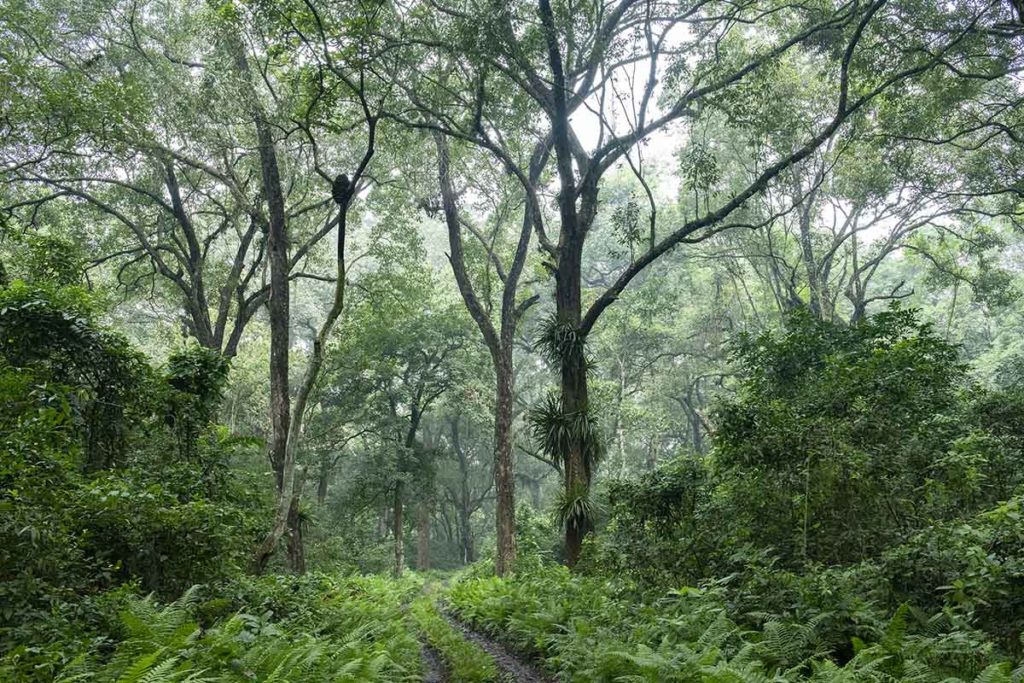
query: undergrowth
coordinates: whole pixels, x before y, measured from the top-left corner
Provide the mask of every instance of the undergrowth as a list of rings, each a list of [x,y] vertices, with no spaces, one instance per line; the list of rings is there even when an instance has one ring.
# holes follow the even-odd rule
[[[1007,683],[1024,679],[1024,667],[1016,668],[996,652],[984,635],[950,615],[926,616],[904,605],[880,624],[873,640],[852,639],[848,653],[833,649],[829,638],[827,614],[803,622],[776,615],[760,615],[761,626],[753,629],[730,611],[725,587],[687,588],[638,596],[623,584],[602,577],[573,575],[562,566],[547,565],[522,572],[508,579],[472,576],[452,585],[446,598],[461,618],[503,640],[521,652],[539,659],[559,680],[577,682],[615,681],[624,683],[686,681],[891,681]]]
[[[334,579],[322,574],[300,578],[278,576],[244,580],[226,587],[215,599],[205,599],[201,588],[194,588],[172,603],[161,605],[152,597],[132,598],[119,616],[118,644],[110,651],[98,649],[82,654],[62,670],[55,680],[61,683],[84,681],[127,683],[273,681],[350,683],[419,681],[422,675],[419,644],[402,619],[401,604],[420,588],[415,578],[399,582],[373,577]]]

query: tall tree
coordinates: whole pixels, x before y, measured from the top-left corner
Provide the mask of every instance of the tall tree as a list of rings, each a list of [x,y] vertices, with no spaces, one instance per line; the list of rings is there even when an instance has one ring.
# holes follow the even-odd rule
[[[1008,63],[1020,58],[1000,33],[989,29],[1007,19],[1005,5],[962,3],[925,8],[916,3],[853,0],[826,8],[778,3],[670,3],[630,1],[577,4],[538,0],[537,4],[432,3],[437,10],[410,24],[403,38],[418,64],[441,64],[445,73],[428,70],[399,84],[419,106],[420,116],[397,116],[408,124],[471,142],[493,153],[523,185],[538,240],[554,277],[555,313],[543,338],[559,368],[558,396],[538,416],[549,453],[564,462],[563,516],[566,522],[566,560],[575,565],[588,528],[589,488],[600,446],[589,396],[585,344],[600,316],[639,274],[673,248],[736,227],[756,227],[743,207],[779,180],[780,175],[818,150],[848,121],[865,115],[886,98],[904,96],[909,83],[934,71],[950,69],[992,79],[1003,78]],[[758,107],[758,100],[781,57],[801,49],[816,56],[815,76],[830,85],[831,107],[799,141],[760,160],[755,177],[688,220],[665,229],[653,223],[646,248],[604,289],[585,299],[581,276],[587,238],[598,211],[602,177],[618,162],[627,161],[640,143],[678,120],[693,122],[719,108]],[[531,110],[538,141],[550,137],[556,176],[557,237],[553,237],[544,218],[545,186],[530,173],[529,161],[507,153],[504,113],[511,104]],[[590,145],[579,124],[587,116],[597,129],[596,142]]]
[[[499,205],[492,237],[488,240],[460,210],[452,177],[449,147],[446,135],[436,130],[434,134],[438,159],[438,181],[450,248],[449,259],[462,299],[479,330],[492,359],[496,379],[494,409],[494,477],[496,496],[496,573],[500,576],[513,569],[516,557],[515,531],[514,418],[514,377],[513,354],[516,329],[524,314],[539,299],[536,295],[520,300],[518,296],[519,285],[526,263],[533,227],[533,213],[529,210],[522,211],[518,236],[510,262],[503,261],[496,242],[504,220],[511,220],[504,213],[508,208]],[[464,231],[479,240],[486,254],[485,277],[497,277],[500,283],[500,303],[495,312],[489,297],[482,300],[469,274],[466,253],[463,243]],[[538,182],[549,152],[548,142],[544,141],[535,146],[528,173],[533,182]],[[496,326],[492,316],[496,313],[498,320]]]

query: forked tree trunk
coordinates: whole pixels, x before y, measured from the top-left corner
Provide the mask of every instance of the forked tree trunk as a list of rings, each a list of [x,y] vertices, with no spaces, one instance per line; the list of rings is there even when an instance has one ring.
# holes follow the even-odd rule
[[[515,512],[515,485],[512,423],[514,391],[513,356],[514,334],[519,321],[527,308],[535,301],[535,297],[517,305],[516,300],[519,280],[525,264],[534,223],[533,207],[528,207],[525,211],[515,255],[504,281],[500,313],[500,327],[496,329],[488,313],[484,311],[467,273],[462,242],[460,218],[450,175],[448,145],[443,133],[434,135],[438,152],[438,174],[451,251],[449,260],[464,303],[478,327],[491,355],[496,375],[494,430],[494,478],[496,494],[496,572],[500,577],[513,569],[516,561]],[[540,178],[548,152],[548,143],[543,143],[535,149],[531,162],[529,177],[532,183]]]

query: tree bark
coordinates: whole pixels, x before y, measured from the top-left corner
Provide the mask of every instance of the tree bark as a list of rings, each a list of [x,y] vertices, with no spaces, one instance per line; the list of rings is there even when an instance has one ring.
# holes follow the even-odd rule
[[[822,280],[819,265],[814,255],[812,229],[812,223],[815,213],[815,204],[818,191],[818,185],[821,181],[821,175],[816,173],[813,180],[814,186],[803,198],[799,213],[799,224],[801,255],[808,283],[809,293],[809,304],[812,315],[818,319],[824,319],[824,314],[827,296],[824,290],[825,284]]]
[[[331,470],[327,465],[327,461],[325,460],[318,471],[317,490],[317,502],[319,506],[323,506],[325,503],[328,490],[328,484]]]
[[[264,191],[269,210],[268,233],[268,252],[271,275],[269,308],[270,328],[270,405],[272,432],[270,450],[270,458],[275,474],[278,502],[272,527],[253,557],[253,568],[258,574],[264,570],[286,528],[293,495],[294,475],[294,448],[289,448],[290,416],[289,372],[289,269],[287,224],[275,146],[268,123],[258,109],[255,114]]]
[[[499,360],[496,366],[497,373],[495,415],[494,477],[496,498],[496,528],[497,538],[496,573],[500,577],[513,569],[517,552],[515,526],[515,483],[512,428],[514,392],[511,347],[503,346],[499,354]],[[473,554],[471,537],[466,547],[467,562],[474,561],[467,558]],[[465,530],[470,536],[468,515]]]
[[[471,524],[471,517],[474,510],[469,479],[469,462],[466,454],[462,447],[459,432],[459,419],[457,415],[451,422],[452,432],[452,442],[457,458],[460,477],[459,488],[457,494],[453,496],[457,514],[458,538],[461,554],[461,560],[463,564],[470,564],[476,560],[475,546]]]
[[[579,338],[576,348],[562,354],[560,374],[561,408],[566,420],[577,425],[583,425],[589,411],[587,372],[583,349],[584,339]],[[556,278],[556,316],[558,324],[578,333],[581,317],[581,277],[580,260],[581,250],[570,239],[562,253]],[[591,475],[582,433],[571,429],[567,443],[567,452],[558,455],[564,463],[564,486],[567,499],[588,495]],[[583,540],[588,530],[587,521],[581,518],[569,518],[566,523],[565,536],[566,563],[572,568],[578,561]]]
[[[375,536],[375,541],[380,542],[386,538],[388,524],[387,515],[387,502],[382,500],[378,508],[377,520]]]
[[[568,171],[570,179],[563,177],[560,198],[562,225],[559,246],[559,259],[555,280],[556,323],[577,335],[574,349],[561,349],[560,368],[561,410],[566,419],[578,425],[588,425],[589,411],[589,395],[587,366],[584,349],[587,331],[582,329],[582,308],[581,285],[583,240],[596,212],[597,186],[584,185],[581,189],[581,205],[578,213],[575,204],[575,189],[570,161]],[[593,453],[587,453],[584,433],[572,429],[566,444],[566,452],[556,455],[564,464],[564,486],[567,500],[589,496]],[[574,568],[579,558],[583,541],[590,528],[589,520],[578,516],[567,520],[565,532],[566,564]]]
[[[459,540],[463,564],[470,564],[476,561],[475,543],[472,532],[471,521],[471,513],[468,498],[460,502],[458,513]]]

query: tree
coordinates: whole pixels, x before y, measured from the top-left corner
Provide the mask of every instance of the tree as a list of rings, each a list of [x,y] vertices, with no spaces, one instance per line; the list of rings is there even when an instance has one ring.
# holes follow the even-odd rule
[[[249,113],[257,131],[259,160],[268,209],[268,246],[270,273],[269,319],[270,331],[271,457],[278,483],[278,497],[274,520],[266,536],[254,553],[252,565],[257,573],[264,569],[291,520],[293,570],[303,571],[298,521],[298,497],[295,486],[295,464],[309,400],[324,363],[327,341],[344,308],[346,285],[345,251],[347,219],[352,200],[357,194],[375,150],[378,114],[371,102],[365,80],[365,52],[356,53],[351,69],[358,75],[351,81],[339,65],[331,64],[331,71],[359,102],[361,123],[366,127],[365,150],[351,178],[342,172],[331,181],[331,199],[337,206],[337,219],[325,222],[328,226],[336,223],[338,228],[333,299],[313,342],[313,348],[292,407],[289,390],[289,358],[290,340],[289,283],[290,277],[288,221],[274,135],[267,113],[261,106],[246,52],[239,35],[231,31],[238,28],[229,21],[224,35],[243,83],[242,95],[248,95]]]
[[[76,26],[76,31],[63,31],[56,16],[42,8],[22,6],[5,17],[4,31],[16,69],[9,93],[11,133],[3,144],[3,182],[10,195],[3,209],[29,227],[57,223],[62,210],[73,218],[72,234],[90,245],[92,268],[111,268],[113,279],[129,293],[158,284],[176,304],[185,330],[203,346],[234,357],[246,326],[267,302],[271,289],[266,277],[271,189],[264,186],[259,157],[251,152],[260,145],[260,129],[244,102],[261,107],[267,120],[283,114],[265,93],[247,84],[250,58],[240,40],[227,41],[213,10],[186,10],[173,21],[161,21],[141,3],[114,9],[106,22],[86,7],[71,8],[61,20]],[[281,195],[282,214],[292,225],[288,278],[300,278],[304,257],[336,227],[336,222],[319,223],[328,205],[308,178],[306,142],[292,139],[287,151],[288,162],[277,168],[289,190]],[[318,100],[307,98],[298,102],[298,117],[317,117]],[[279,82],[274,86],[286,90],[295,85]]]
[[[962,83],[936,75],[942,84],[929,83],[929,90],[909,105],[896,107],[883,103],[871,119],[861,120],[837,133],[810,156],[781,175],[779,183],[751,203],[751,210],[772,219],[763,229],[747,235],[723,236],[717,241],[724,248],[735,247],[771,289],[781,312],[805,305],[820,319],[862,319],[870,305],[913,296],[906,281],[884,282],[885,263],[913,251],[929,259],[929,245],[942,241],[958,242],[963,256],[978,257],[986,237],[971,225],[981,221],[993,224],[1003,215],[1012,221],[1020,217],[1013,195],[1020,175],[987,175],[978,163],[1001,146],[1002,129],[972,142],[973,150],[940,142],[925,143],[914,136],[915,126],[947,129],[949,123],[933,121],[923,114],[933,109],[970,108],[1004,88],[1002,81],[973,80]],[[679,193],[683,214],[698,213],[701,204],[748,182],[758,171],[750,162],[770,150],[790,147],[803,131],[811,130],[828,92],[816,79],[804,77],[807,66],[799,54],[781,63],[773,80],[773,106],[754,119],[726,111],[706,122],[678,154],[684,181]],[[1015,114],[1006,110],[992,115],[1009,122]],[[969,131],[970,123],[961,123],[952,130]]]
[[[365,295],[353,304],[349,323],[351,332],[332,353],[328,401],[335,394],[359,397],[363,405],[362,418],[375,434],[386,470],[381,472],[385,479],[376,483],[388,500],[393,542],[393,573],[400,577],[405,567],[405,515],[410,491],[420,487],[429,498],[436,451],[432,444],[424,443],[422,431],[427,414],[450,389],[462,381],[464,366],[458,361],[465,344],[465,323],[451,299],[443,295],[437,279],[417,262],[423,254],[414,243],[404,257],[398,256],[382,266],[382,270],[364,277],[360,288]]]
[[[457,467],[457,476],[454,482],[444,484],[445,492],[449,502],[455,508],[457,521],[458,539],[461,552],[461,559],[464,564],[470,564],[476,561],[476,546],[471,519],[474,514],[492,494],[494,483],[493,479],[486,485],[474,488],[473,473],[474,466],[480,462],[472,447],[467,446],[460,425],[463,421],[461,414],[456,414],[449,419],[451,444]]]
[[[536,5],[442,5],[402,34],[415,64],[439,64],[445,76],[428,71],[397,84],[430,116],[396,116],[407,124],[470,142],[492,153],[522,183],[534,228],[554,278],[555,313],[544,339],[560,374],[558,396],[537,414],[552,454],[564,462],[567,563],[575,565],[587,527],[588,492],[600,446],[589,399],[585,343],[601,315],[642,271],[675,247],[737,227],[756,227],[743,208],[787,171],[822,147],[847,121],[864,115],[886,97],[900,97],[910,82],[945,66],[998,80],[1015,56],[988,28],[1005,20],[1005,7],[960,5],[926,10],[913,3],[850,2],[828,9],[759,3],[740,6],[700,3],[684,6],[624,0],[608,5],[569,6],[541,0]],[[677,120],[693,122],[713,111],[743,105],[758,110],[754,94],[766,86],[779,59],[801,50],[817,58],[816,76],[829,85],[832,105],[805,137],[761,161],[753,178],[680,225],[650,231],[646,248],[586,308],[581,278],[585,242],[598,212],[602,177],[646,139]],[[557,239],[551,239],[544,216],[543,187],[528,166],[530,155],[508,153],[505,123],[509,101],[531,113],[527,118],[544,123],[536,138],[550,141],[556,173]],[[593,110],[598,142],[588,149],[571,117]],[[611,117],[614,106],[594,106],[594,102],[621,104],[622,116]]]
[[[523,212],[521,226],[511,262],[505,267],[496,245],[508,208],[500,203],[496,208],[494,232],[489,240],[460,212],[452,179],[449,147],[445,134],[435,131],[438,162],[438,181],[450,248],[449,260],[464,303],[477,326],[491,357],[495,373],[494,444],[494,477],[496,496],[496,573],[500,576],[513,569],[516,556],[515,525],[513,405],[515,376],[513,363],[514,337],[518,325],[524,314],[540,298],[535,295],[522,300],[517,299],[519,283],[525,267],[532,233],[533,217],[529,209]],[[495,327],[490,295],[482,301],[469,275],[463,240],[464,229],[479,240],[487,256],[485,260],[485,277],[496,276],[500,282],[500,305],[497,312],[499,324]],[[537,182],[549,151],[547,144],[541,143],[534,151],[529,174]]]

